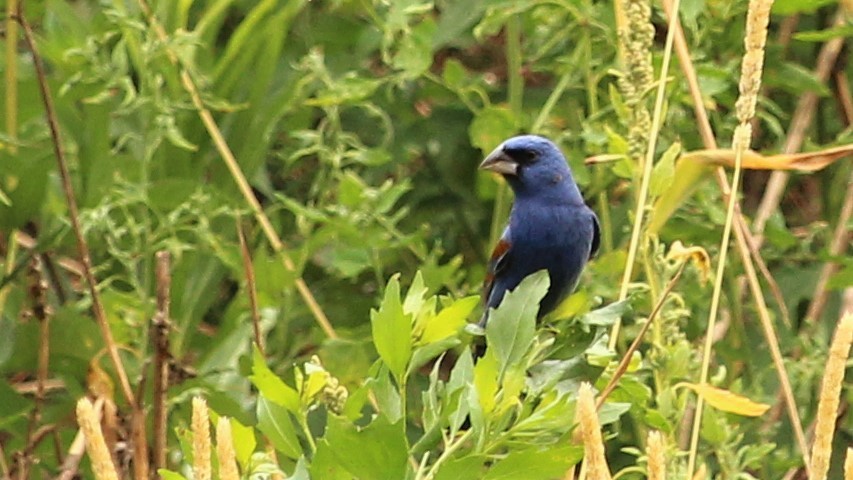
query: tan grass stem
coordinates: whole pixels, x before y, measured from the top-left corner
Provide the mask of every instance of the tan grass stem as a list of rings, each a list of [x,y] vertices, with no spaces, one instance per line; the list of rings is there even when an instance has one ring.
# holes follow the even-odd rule
[[[118,476],[114,466],[102,432],[99,419],[95,409],[89,399],[84,397],[79,400],[76,407],[77,421],[84,435],[86,446],[91,462],[94,475],[97,480],[118,480]]]
[[[593,389],[589,383],[583,382],[580,387],[578,395],[576,419],[579,423],[584,445],[584,460],[588,480],[610,480],[611,476],[605,456],[604,446],[598,419]]]
[[[845,480],[853,480],[853,448],[847,447],[846,454],[844,464],[844,475]],[[850,10],[853,11],[853,9]]]
[[[804,458],[804,464],[808,465],[807,455],[808,449],[792,390],[786,373],[777,338],[773,332],[772,321],[756,271],[752,261],[759,267],[762,274],[770,286],[784,317],[785,315],[784,302],[777,284],[770,274],[758,248],[758,242],[752,235],[740,210],[740,205],[736,204],[736,214],[734,229],[735,236],[750,291],[756,303],[756,308],[782,387],[782,393],[797,441]],[[676,41],[676,50],[682,70],[687,80],[699,129],[705,148],[716,149],[717,143],[705,110],[696,72],[694,68],[683,32],[678,25]],[[732,190],[725,175],[725,170],[721,167],[715,171],[715,179],[724,199],[728,200]],[[664,9],[669,17],[673,16],[670,0],[663,0]]]
[[[227,417],[219,417],[216,428],[217,454],[219,465],[219,476],[220,480],[239,480],[239,475],[237,466],[230,421]]]
[[[279,254],[286,269],[292,272],[296,272],[296,266],[285,250],[285,246],[260,204],[210,111],[206,108],[196,85],[186,68],[182,65],[178,56],[171,48],[168,35],[154,14],[146,0],[138,0],[139,6],[158,38],[165,46],[170,62],[179,68],[181,83],[190,96],[200,118],[231,175],[275,252]],[[320,327],[329,338],[338,338],[337,333],[302,277],[298,276],[295,280],[295,287]]]
[[[192,401],[192,440],[193,462],[193,470],[194,480],[211,480],[211,448],[210,425],[208,410],[207,405],[204,399],[195,396]]]
[[[722,236],[705,340],[699,384],[707,383],[714,340],[713,334],[719,308],[723,281],[734,216],[736,209],[741,173],[741,162],[744,151],[748,148],[751,137],[751,126],[749,122],[754,115],[763,69],[764,50],[772,0],[750,0],[746,19],[745,52],[743,57],[739,87],[740,94],[736,104],[737,116],[740,123],[735,131],[732,144],[736,154],[735,167],[732,180],[726,219]],[[692,431],[687,470],[688,476],[694,473],[704,402],[704,398],[698,396]],[[672,19],[677,17],[677,9],[673,9]]]
[[[666,480],[666,464],[664,452],[665,451],[662,434],[658,431],[650,431],[648,437],[647,445],[648,465],[648,480]]]
[[[810,480],[826,480],[829,469],[832,443],[840,399],[841,390],[844,379],[845,368],[853,339],[853,312],[846,312],[840,320],[829,351],[819,399],[815,430],[815,434],[811,457]]]
[[[633,275],[633,269],[639,247],[648,194],[657,139],[661,127],[663,106],[666,86],[673,45],[674,31],[673,25],[678,16],[674,14],[669,23],[660,75],[658,81],[651,126],[642,175],[629,248],[622,279],[619,296],[620,301],[627,298],[630,282]],[[617,320],[610,331],[609,347],[611,351],[615,349],[621,327],[621,321]],[[673,11],[678,12],[680,0],[673,0]]]

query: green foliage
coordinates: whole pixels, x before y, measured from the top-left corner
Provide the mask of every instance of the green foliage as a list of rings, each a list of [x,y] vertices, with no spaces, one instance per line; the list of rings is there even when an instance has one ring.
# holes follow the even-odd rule
[[[217,414],[230,417],[240,467],[246,478],[262,478],[280,467],[291,479],[558,478],[583,455],[572,439],[576,391],[582,380],[604,389],[628,341],[634,337],[677,269],[664,253],[675,240],[707,248],[714,260],[725,209],[710,169],[679,166],[678,154],[702,148],[686,79],[673,63],[651,185],[653,233],[642,249],[629,300],[616,303],[638,184],[638,165],[627,158],[630,112],[617,85],[619,61],[614,2],[564,1],[295,0],[151,2],[169,37],[161,42],[136,2],[24,2],[45,62],[99,291],[123,362],[147,409],[152,402],[150,321],[156,310],[155,252],[172,254],[169,350],[172,381],[168,390],[168,478],[183,478],[189,465],[188,398],[202,394]],[[0,148],[0,443],[7,456],[30,449],[33,478],[55,476],[61,463],[49,441],[29,447],[30,412],[39,404],[42,425],[54,425],[64,451],[77,433],[70,420],[76,399],[93,391],[113,397],[123,415],[130,409],[114,387],[116,377],[79,274],[78,257],[30,54],[19,39],[2,37],[18,49],[0,65],[5,74],[17,65],[18,109],[2,121]],[[507,200],[498,179],[476,172],[480,159],[508,136],[531,131],[551,137],[564,149],[588,202],[602,219],[603,249],[584,274],[579,290],[542,324],[535,323],[535,307],[547,288],[547,275],[532,275],[493,313],[484,333],[468,326],[482,313],[477,293],[484,274],[491,224],[501,227]],[[846,256],[831,258],[827,249],[843,205],[852,164],[842,161],[812,175],[794,175],[779,212],[768,220],[761,252],[794,321],[777,325],[804,422],[811,421],[828,335],[839,309],[841,291],[853,284],[853,264]],[[608,435],[608,458],[625,479],[643,478],[636,460],[649,429],[662,430],[673,445],[695,397],[677,384],[696,381],[710,289],[688,268],[599,415]],[[776,0],[754,149],[776,153],[785,146],[795,105],[805,93],[817,93],[818,107],[804,149],[851,142],[836,84],[814,75],[816,52],[828,40],[850,36],[850,25],[830,26],[836,1]],[[732,131],[746,2],[682,1],[681,17],[711,123],[723,147]],[[781,478],[799,457],[788,427],[712,411],[703,423],[700,456],[720,478]],[[715,346],[713,385],[773,403],[778,387],[752,302],[738,286],[739,260],[732,255],[723,303],[728,330]],[[292,271],[270,247],[196,111],[168,54],[173,51],[196,85],[293,261]],[[828,308],[815,322],[803,322],[823,265],[829,259],[842,266],[828,281]],[[303,279],[340,337],[328,339],[298,292],[297,279]],[[46,338],[32,314],[38,280],[46,280],[51,319]],[[48,390],[43,403],[33,396],[40,346],[49,339]],[[753,216],[766,177],[757,171],[746,176],[743,209]],[[779,24],[798,14],[797,31],[786,46],[775,40]],[[249,284],[236,228],[245,230],[255,281]],[[254,290],[264,353],[254,347],[250,290]],[[625,325],[617,351],[608,348],[608,331],[619,318]],[[488,340],[487,355],[475,363],[468,348]],[[683,458],[670,455],[669,473],[683,473]],[[663,37],[655,39],[652,61],[659,65]],[[608,160],[586,167],[583,159],[595,155]],[[666,30],[658,10],[652,15],[659,33]],[[40,275],[30,264],[38,256],[45,265]],[[850,79],[852,63],[835,67]]]

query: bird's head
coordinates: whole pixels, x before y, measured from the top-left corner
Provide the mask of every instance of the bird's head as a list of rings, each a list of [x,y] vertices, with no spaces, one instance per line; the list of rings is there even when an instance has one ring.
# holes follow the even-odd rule
[[[583,200],[565,158],[558,147],[551,141],[543,137],[534,135],[522,135],[506,140],[487,156],[479,168],[502,174],[506,179],[518,197],[534,196],[545,197],[556,197],[560,201],[583,204]]]

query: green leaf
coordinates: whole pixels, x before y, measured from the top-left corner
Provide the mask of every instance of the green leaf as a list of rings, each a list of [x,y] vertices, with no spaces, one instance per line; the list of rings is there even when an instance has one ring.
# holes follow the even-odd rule
[[[437,28],[436,24],[431,18],[427,18],[416,26],[402,38],[400,47],[393,59],[393,65],[397,68],[403,70],[404,75],[408,77],[415,77],[419,76],[428,70],[432,64],[433,60],[433,41]]]
[[[561,477],[569,467],[579,462],[583,457],[583,446],[566,444],[562,444],[548,448],[533,447],[516,449],[509,452],[503,459],[493,466],[483,478],[487,480],[536,480]]]
[[[384,297],[378,310],[372,309],[370,315],[373,340],[380,357],[394,375],[399,379],[403,376],[411,356],[412,348],[412,326],[411,315],[405,314],[400,298],[399,274],[395,274],[389,281],[386,287]]]
[[[836,0],[776,0],[772,6],[771,12],[778,15],[787,16],[802,13],[811,13],[826,5],[836,3]]]
[[[342,418],[330,414],[325,437],[321,440],[328,445],[339,464],[345,468],[353,477],[363,479],[402,479],[406,477],[407,461],[407,441],[404,433],[403,422],[389,423],[385,417],[380,416],[365,428],[361,429]]]
[[[287,410],[272,402],[262,397],[258,399],[257,408],[258,423],[257,427],[269,440],[278,451],[294,459],[299,458],[303,453],[293,424],[290,415]]]
[[[505,139],[517,133],[519,127],[520,121],[508,107],[488,106],[477,113],[469,128],[469,136],[472,144],[485,153],[489,152],[500,144]]]
[[[649,186],[649,193],[655,198],[659,196],[670,187],[672,181],[674,176],[674,162],[680,153],[681,147],[681,143],[675,142],[665,151],[658,163],[654,165]]]
[[[421,343],[430,343],[442,340],[455,334],[466,324],[467,318],[479,302],[479,296],[475,295],[456,300],[453,304],[443,309],[435,316],[429,319],[420,338]]]
[[[263,356],[255,345],[253,352],[253,357],[252,374],[249,378],[252,383],[258,388],[262,398],[274,403],[279,406],[283,407],[295,414],[301,414],[300,400],[298,392],[293,388],[284,383],[284,381],[272,372],[268,367]]]
[[[811,42],[825,42],[837,37],[849,37],[853,36],[853,25],[841,25],[822,30],[797,32],[792,36],[796,40]]]
[[[614,302],[603,307],[589,312],[580,317],[579,321],[583,324],[593,326],[598,326],[607,327],[611,326],[618,320],[622,318],[631,311],[631,306],[630,299]]]
[[[184,476],[176,472],[165,469],[158,469],[157,472],[160,478],[164,480],[188,480]]]
[[[242,424],[234,418],[229,418],[232,434],[233,443],[237,460],[244,469],[246,469],[257,444],[254,431],[251,427]]]
[[[498,308],[490,311],[486,331],[488,350],[495,353],[501,374],[511,365],[519,361],[528,349],[534,337],[536,318],[540,302],[547,292],[550,281],[547,270],[541,270],[525,278],[515,290],[507,293]]]

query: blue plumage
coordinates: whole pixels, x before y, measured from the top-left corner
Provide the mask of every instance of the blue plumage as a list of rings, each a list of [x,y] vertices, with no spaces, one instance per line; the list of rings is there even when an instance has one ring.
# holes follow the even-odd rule
[[[573,291],[587,262],[598,250],[600,237],[597,217],[585,203],[564,157],[557,146],[549,140],[540,136],[524,135],[507,140],[485,158],[480,168],[501,173],[514,191],[515,198],[508,225],[494,251],[484,285],[484,299],[486,310],[480,324],[485,327],[489,308],[497,307],[507,291],[513,290],[526,276],[543,269],[547,269],[551,280],[549,291],[540,304],[538,319],[554,310],[561,301]]]

